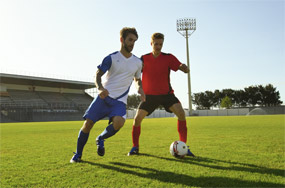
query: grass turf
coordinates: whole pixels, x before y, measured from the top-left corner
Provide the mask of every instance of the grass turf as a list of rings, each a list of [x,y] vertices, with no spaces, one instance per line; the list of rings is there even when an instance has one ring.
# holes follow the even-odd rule
[[[274,116],[243,116],[221,117],[193,117],[187,118],[188,126],[188,143],[191,147],[191,151],[199,157],[195,158],[176,159],[169,154],[169,147],[172,141],[179,139],[176,126],[177,120],[173,118],[144,119],[140,142],[140,156],[126,156],[132,145],[131,138],[132,120],[127,120],[124,127],[114,136],[105,141],[106,153],[104,157],[99,157],[96,152],[95,138],[103,131],[107,124],[106,120],[100,121],[94,126],[84,150],[83,157],[84,162],[70,165],[69,161],[76,149],[77,136],[83,121],[67,122],[1,123],[0,161],[1,187],[285,187],[285,164],[284,147],[285,115],[276,115]]]

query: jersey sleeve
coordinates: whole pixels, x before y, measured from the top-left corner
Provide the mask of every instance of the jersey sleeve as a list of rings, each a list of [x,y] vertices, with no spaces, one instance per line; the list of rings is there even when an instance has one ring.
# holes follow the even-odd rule
[[[102,63],[98,66],[96,67],[105,73],[108,69],[109,70],[112,64],[112,59],[110,55],[109,55],[103,59]]]
[[[170,57],[171,60],[170,61],[170,65],[169,65],[171,69],[171,70],[176,71],[178,70],[180,65],[182,64],[174,55],[170,54],[171,59]]]

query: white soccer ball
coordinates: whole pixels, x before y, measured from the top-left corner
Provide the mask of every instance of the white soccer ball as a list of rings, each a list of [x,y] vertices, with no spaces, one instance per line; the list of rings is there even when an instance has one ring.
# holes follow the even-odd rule
[[[186,145],[187,144],[181,141],[174,141],[170,146],[170,151],[171,155],[177,158],[183,158],[186,154],[187,156],[188,150],[188,146]]]

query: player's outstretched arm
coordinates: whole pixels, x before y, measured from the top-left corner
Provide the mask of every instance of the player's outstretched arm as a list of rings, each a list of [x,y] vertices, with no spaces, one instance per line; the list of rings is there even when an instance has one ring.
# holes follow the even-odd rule
[[[182,63],[179,67],[179,70],[183,71],[185,73],[189,73],[190,70],[189,69],[187,65],[183,64]]]
[[[134,78],[136,85],[137,90],[140,95],[141,101],[143,101],[143,103],[146,99],[145,94],[142,87],[142,82],[140,78]]]
[[[99,92],[99,97],[103,99],[109,95],[109,94],[108,90],[105,89],[102,84],[102,77],[104,74],[104,72],[102,70],[98,69],[96,73],[96,75],[95,84]]]

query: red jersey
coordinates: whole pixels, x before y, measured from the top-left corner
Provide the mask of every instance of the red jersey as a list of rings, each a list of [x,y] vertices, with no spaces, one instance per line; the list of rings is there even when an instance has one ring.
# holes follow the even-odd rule
[[[170,70],[177,71],[181,63],[176,57],[171,54],[162,53],[157,57],[155,58],[152,53],[148,53],[150,54],[143,55],[142,58],[143,63],[142,78],[142,83],[143,89],[146,95],[163,95],[170,94],[174,93],[170,83]]]

